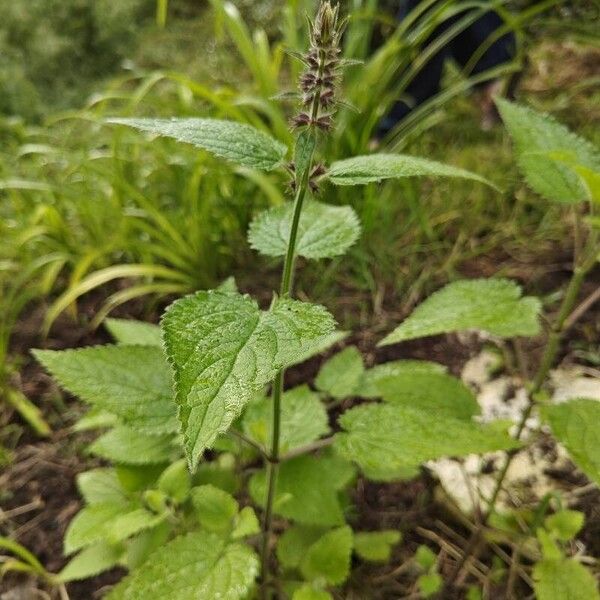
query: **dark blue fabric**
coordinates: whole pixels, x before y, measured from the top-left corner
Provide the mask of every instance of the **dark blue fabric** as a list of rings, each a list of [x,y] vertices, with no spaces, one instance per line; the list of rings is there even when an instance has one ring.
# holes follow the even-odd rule
[[[485,13],[469,26],[465,28],[423,66],[405,90],[407,101],[401,100],[394,105],[389,113],[379,124],[379,134],[383,135],[406,116],[409,112],[437,94],[440,90],[444,61],[449,58],[454,59],[461,67],[465,67],[475,52],[504,22],[495,11],[491,10]],[[509,32],[498,39],[485,51],[470,73],[475,75],[510,61],[514,57],[516,42],[514,34]],[[446,20],[437,27],[425,43],[424,48],[467,14],[465,11]],[[401,5],[397,14],[400,21],[419,5],[420,0],[405,0]]]

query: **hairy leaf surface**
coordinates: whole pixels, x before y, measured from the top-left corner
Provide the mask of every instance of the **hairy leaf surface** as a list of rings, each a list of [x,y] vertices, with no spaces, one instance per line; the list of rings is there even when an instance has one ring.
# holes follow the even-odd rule
[[[35,350],[34,355],[64,388],[87,403],[116,415],[138,431],[149,433],[173,432],[177,430],[176,407],[173,397],[171,372],[161,349],[153,346],[105,345],[65,351]]]
[[[532,336],[539,333],[538,313],[541,307],[539,300],[533,297],[521,297],[521,289],[515,282],[505,279],[477,279],[457,281],[449,284],[433,294],[417,307],[408,318],[379,344],[385,345],[437,334],[476,329],[501,337]]]
[[[354,469],[351,464],[339,457],[331,456],[317,457],[304,455],[282,463],[278,477],[274,507],[275,513],[303,524],[328,526],[343,525],[344,515],[338,492],[348,485],[354,475]],[[265,472],[261,471],[251,478],[249,488],[252,497],[257,504],[264,506],[266,490],[266,481]]]
[[[280,450],[284,454],[288,451],[313,442],[329,432],[327,413],[318,395],[311,391],[305,384],[287,391],[281,397]],[[265,447],[271,447],[272,427],[272,398],[262,398],[249,404],[244,414],[243,421],[244,433]]]
[[[600,485],[600,402],[596,400],[576,399],[560,404],[544,406],[541,411],[543,417],[549,424],[555,437],[566,447],[573,461],[591,480]]]
[[[489,181],[482,177],[466,170],[423,158],[398,154],[372,154],[370,155],[358,156],[334,162],[331,166],[328,173],[329,178],[335,185],[357,185],[380,181],[386,179],[420,176],[451,177],[470,179],[493,186]]]
[[[568,163],[600,173],[600,152],[586,140],[578,136],[546,114],[537,112],[529,108],[498,98],[496,101],[503,120],[514,142],[518,164],[530,187],[545,198],[556,202],[569,203],[579,202],[588,198],[588,193],[577,173]],[[569,160],[559,160],[560,156]]]
[[[491,427],[485,427],[470,421],[440,415],[435,417],[428,412],[402,405],[378,404],[372,403],[350,409],[340,417],[339,422],[346,432],[337,434],[334,444],[337,451],[343,456],[358,463],[368,477],[378,480],[390,480],[398,477],[427,461],[447,456],[459,456],[508,449],[519,446],[517,442],[509,436]]]
[[[299,221],[296,245],[296,251],[298,255],[311,259],[327,258],[344,254],[348,248],[354,244],[360,235],[360,227],[358,218],[351,206],[333,206],[310,200],[303,208]],[[293,216],[293,203],[287,204],[267,210],[259,214],[251,223],[248,234],[250,246],[261,253],[270,256],[285,256],[289,239]]]
[[[268,170],[272,169],[279,165],[287,152],[287,147],[263,132],[249,125],[226,120],[199,118],[171,119],[140,119],[114,118],[107,121],[110,123],[124,125],[146,132],[175,139],[179,141],[189,143],[235,163],[249,167]]]
[[[165,600],[181,600],[219,598],[230,600],[239,600],[246,598],[258,573],[258,560],[255,554],[249,547],[239,543],[230,543],[218,534],[206,532],[195,532],[176,538],[150,555],[143,567],[126,576],[107,596],[107,600]]]
[[[185,442],[186,453],[191,466],[195,467],[204,449],[212,445],[218,434],[225,432],[244,407],[263,386],[273,379],[278,370],[291,364],[323,337],[332,332],[335,324],[331,316],[323,307],[286,299],[277,299],[269,311],[261,311],[251,298],[237,294],[216,292],[199,292],[175,302],[167,311],[162,322],[167,353],[175,372],[176,396]]]
[[[364,371],[362,356],[356,347],[351,346],[334,355],[323,364],[315,380],[315,384],[318,389],[337,399],[342,399],[351,396],[355,394]]]

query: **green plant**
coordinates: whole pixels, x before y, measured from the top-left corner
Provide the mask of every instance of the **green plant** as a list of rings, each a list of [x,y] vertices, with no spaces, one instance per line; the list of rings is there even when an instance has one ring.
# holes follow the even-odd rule
[[[343,24],[329,2],[322,2],[310,32],[310,50],[297,57],[305,67],[300,80],[304,106],[294,119],[296,130],[289,171],[294,200],[256,216],[249,229],[249,244],[263,254],[284,259],[280,290],[265,310],[249,296],[238,293],[231,280],[217,290],[197,292],[172,303],[158,326],[132,321],[108,320],[106,324],[117,344],[64,351],[36,350],[36,357],[65,388],[92,406],[77,428],[105,429],[88,450],[115,465],[82,473],[77,481],[86,505],[68,526],[64,552],[76,555],[58,577],[63,581],[87,577],[120,563],[131,571],[109,594],[109,598],[253,597],[332,598],[331,590],[347,582],[353,552],[364,561],[386,561],[400,538],[398,531],[354,532],[347,493],[360,468],[363,477],[382,482],[414,477],[424,463],[441,457],[507,451],[509,459],[522,444],[519,438],[556,355],[565,318],[571,312],[581,281],[597,257],[596,237],[592,233],[578,259],[583,261],[571,283],[538,376],[532,385],[532,399],[516,438],[508,435],[508,424],[480,424],[474,419],[480,411],[472,391],[434,362],[401,360],[366,368],[356,347],[345,348],[323,364],[312,388],[305,384],[285,390],[285,370],[321,352],[345,337],[325,307],[292,298],[297,258],[323,259],[344,254],[360,234],[358,218],[349,206],[331,206],[312,198],[324,185],[353,186],[412,176],[444,176],[486,181],[469,172],[421,158],[390,154],[358,156],[322,165],[317,158],[334,125],[338,81],[345,62],[338,54]],[[434,294],[379,343],[387,345],[432,335],[477,329],[496,340],[539,335],[541,303],[504,278],[455,281]],[[290,149],[261,130],[235,121],[192,119],[111,119],[112,123],[179,140],[250,169],[280,169]],[[558,169],[564,189],[582,201],[588,194],[574,169],[563,162],[565,154],[590,169],[598,170],[596,151],[530,111],[503,102],[499,105],[519,143],[518,156],[536,189],[547,182],[536,175],[541,168],[552,178]],[[595,450],[567,424],[574,415],[587,415],[586,424],[597,435],[596,403],[584,400],[543,408],[543,413],[582,469],[597,479]],[[442,584],[430,551],[421,549],[415,559],[421,570],[418,585],[424,594],[434,594]],[[370,400],[343,411],[333,436],[327,410],[352,397]],[[553,541],[563,535],[560,516],[545,525]],[[491,513],[502,484],[501,471],[497,491],[489,500]],[[542,562],[542,579],[555,571]],[[255,508],[262,510],[261,529]]]

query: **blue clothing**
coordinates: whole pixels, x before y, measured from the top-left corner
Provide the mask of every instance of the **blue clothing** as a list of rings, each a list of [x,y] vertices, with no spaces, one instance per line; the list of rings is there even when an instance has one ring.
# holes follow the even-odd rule
[[[413,108],[417,107],[440,92],[444,61],[449,58],[454,59],[461,67],[465,67],[478,49],[504,22],[497,12],[490,10],[478,18],[471,24],[463,29],[426,63],[412,80],[405,90],[406,96],[410,98],[411,102],[398,101],[379,125],[380,134],[384,135],[408,114]],[[512,60],[515,53],[516,41],[513,33],[509,32],[497,39],[482,55],[472,69],[471,74],[476,75]],[[468,9],[442,22],[424,43],[424,47],[436,39],[466,15],[468,11],[473,9]],[[421,0],[404,0],[397,19],[402,20],[419,4]]]

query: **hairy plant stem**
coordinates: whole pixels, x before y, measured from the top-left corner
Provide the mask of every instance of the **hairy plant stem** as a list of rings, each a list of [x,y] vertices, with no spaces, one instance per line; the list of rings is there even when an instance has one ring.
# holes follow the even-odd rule
[[[270,451],[267,460],[267,494],[263,524],[261,556],[261,597],[266,600],[271,596],[268,585],[269,571],[268,565],[269,555],[269,543],[272,530],[273,506],[280,460],[280,434],[281,412],[281,399],[284,383],[284,370],[280,370],[277,375],[273,384],[272,401],[272,439]],[[290,296],[292,291],[296,252],[296,244],[298,228],[304,200],[307,191],[312,159],[311,155],[302,178],[297,187],[294,203],[293,215],[288,244],[281,281],[280,293],[282,297]]]
[[[558,314],[551,327],[549,336],[537,371],[528,393],[528,403],[521,416],[514,436],[516,440],[520,440],[530,416],[536,403],[536,396],[540,391],[552,366],[556,359],[562,338],[568,327],[569,317],[574,308],[585,277],[595,263],[596,259],[597,234],[591,231],[584,255],[578,259],[561,304]],[[492,493],[478,525],[471,537],[461,559],[454,569],[445,588],[454,582],[471,556],[476,554],[482,541],[482,535],[490,517],[493,513],[499,496],[502,490],[509,468],[518,452],[518,448],[508,452],[502,468],[499,473]]]

